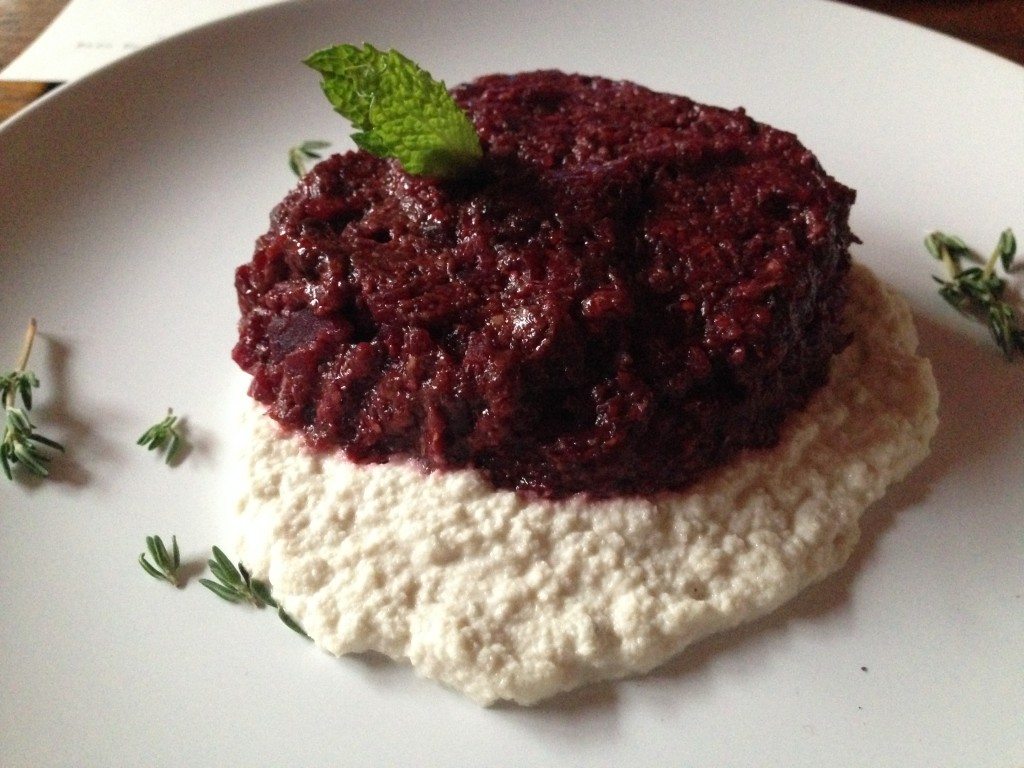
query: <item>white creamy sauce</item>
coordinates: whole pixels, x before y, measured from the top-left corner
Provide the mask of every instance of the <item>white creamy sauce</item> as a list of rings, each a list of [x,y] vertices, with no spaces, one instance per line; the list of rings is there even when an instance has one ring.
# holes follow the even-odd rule
[[[802,412],[790,417],[777,448],[747,452],[681,493],[601,501],[532,499],[491,487],[472,470],[426,473],[409,464],[356,465],[339,456],[316,456],[252,405],[245,417],[243,461],[246,478],[237,518],[240,560],[273,585],[275,596],[321,648],[335,655],[371,650],[411,663],[419,674],[439,681],[485,705],[500,698],[528,704],[588,682],[644,672],[662,663],[698,639],[765,614],[844,564],[858,539],[860,513],[925,457],[937,423],[937,391],[928,361],[915,355],[917,337],[906,303],[861,266],[853,268],[847,320],[853,343],[834,360],[830,380]]]

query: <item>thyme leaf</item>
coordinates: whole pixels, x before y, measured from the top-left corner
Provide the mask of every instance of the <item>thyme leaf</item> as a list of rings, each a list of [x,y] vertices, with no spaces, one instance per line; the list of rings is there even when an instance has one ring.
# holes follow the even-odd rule
[[[234,564],[218,546],[212,546],[213,557],[208,560],[209,567],[216,580],[202,579],[198,581],[216,595],[231,603],[248,603],[259,609],[266,606],[276,609],[279,619],[291,629],[304,637],[308,637],[299,624],[281,607],[273,596],[269,584],[254,577],[242,563]]]
[[[296,621],[279,606],[277,612],[279,619],[290,629],[300,635],[308,639],[312,639],[310,637]]]
[[[307,140],[296,146],[291,147],[288,151],[288,164],[290,169],[297,177],[301,178],[307,174],[307,168],[305,162],[308,160],[317,160],[322,158],[321,150],[328,148],[331,142],[320,140]]]
[[[9,400],[12,406],[16,401],[16,397],[20,396],[25,410],[30,410],[32,406],[32,388],[39,388],[39,380],[31,370],[12,371],[5,375],[0,377],[0,396],[6,404]]]
[[[222,598],[233,603],[247,602],[258,608],[268,605],[276,608],[277,604],[272,597],[268,586],[260,580],[253,578],[250,572],[240,563],[236,566],[223,552],[219,547],[215,546],[212,549],[213,557],[208,562],[211,572],[217,580],[201,579],[200,583]]]
[[[1007,280],[996,274],[996,266],[1001,266],[1004,273],[1008,273],[1014,266],[1016,251],[1016,240],[1010,228],[1002,232],[992,253],[987,259],[981,259],[961,238],[938,231],[930,233],[925,239],[924,244],[929,253],[944,265],[947,277],[932,277],[939,286],[938,292],[944,300],[961,313],[980,320],[987,325],[994,340],[1009,362],[1018,354],[1024,355],[1024,329],[1011,302],[1006,299]],[[967,261],[973,266],[963,266]]]
[[[173,410],[168,408],[167,415],[164,419],[148,428],[137,441],[138,445],[145,446],[151,451],[156,450],[164,452],[165,461],[169,466],[184,444],[184,437],[180,430],[178,422],[178,417],[173,415]]]
[[[172,544],[170,552],[159,535],[146,537],[146,545],[153,562],[147,561],[145,552],[139,555],[139,562],[142,568],[151,576],[156,579],[165,581],[176,587],[179,585],[178,572],[180,565],[180,552],[175,536],[172,535]]]
[[[33,317],[28,325],[16,369],[0,377],[0,400],[3,406],[3,435],[0,441],[0,468],[8,480],[13,480],[16,465],[20,464],[28,471],[40,477],[48,477],[49,471],[46,465],[52,458],[43,448],[64,452],[61,444],[38,433],[28,414],[32,406],[32,389],[39,387],[39,380],[27,366],[36,332],[37,323]],[[16,404],[19,397],[22,403],[20,407]]]

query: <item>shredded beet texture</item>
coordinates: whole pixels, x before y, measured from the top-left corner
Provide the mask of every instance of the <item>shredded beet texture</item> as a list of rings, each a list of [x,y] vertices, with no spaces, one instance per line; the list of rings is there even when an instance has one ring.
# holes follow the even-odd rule
[[[476,467],[496,486],[560,498],[579,492],[595,497],[677,490],[742,449],[776,442],[782,421],[825,381],[829,360],[846,343],[840,323],[852,236],[847,221],[855,193],[828,176],[795,136],[752,120],[742,110],[728,111],[623,82],[543,71],[484,77],[452,91],[477,126],[485,160],[475,177],[448,184],[407,175],[395,162],[356,152],[332,156],[316,166],[272,213],[270,230],[258,240],[252,261],[237,269],[236,284],[242,317],[233,359],[253,377],[250,392],[284,426],[302,432],[314,450],[342,450],[355,462],[384,462],[395,456],[416,458],[428,469]]]

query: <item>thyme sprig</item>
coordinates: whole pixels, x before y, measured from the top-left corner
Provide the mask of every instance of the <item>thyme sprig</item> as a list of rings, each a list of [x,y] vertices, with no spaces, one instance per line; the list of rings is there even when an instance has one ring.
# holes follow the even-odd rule
[[[297,633],[308,638],[308,636],[298,623],[277,603],[267,583],[254,577],[240,561],[236,566],[218,546],[212,546],[213,558],[207,561],[211,571],[218,581],[203,578],[198,581],[212,592],[226,601],[233,603],[247,602],[257,608],[261,609],[266,606],[276,609],[278,616],[284,624]]]
[[[165,462],[170,465],[184,443],[184,438],[179,428],[178,417],[173,415],[173,410],[168,408],[167,415],[163,420],[149,427],[137,441],[138,445],[145,446],[150,450],[164,450]]]
[[[178,571],[180,567],[180,553],[176,537],[172,535],[172,544],[170,552],[159,535],[146,537],[147,549],[154,563],[147,561],[145,552],[139,555],[139,562],[142,568],[150,575],[156,579],[166,581],[176,588],[179,584]]]
[[[45,478],[49,473],[46,463],[52,458],[40,447],[44,447],[63,452],[64,448],[61,444],[38,433],[28,415],[32,405],[32,389],[39,387],[39,380],[27,366],[36,332],[36,322],[33,317],[28,324],[23,345],[15,370],[0,377],[0,391],[4,412],[3,438],[0,442],[0,467],[7,478],[12,481],[14,465],[20,464],[34,474]],[[17,397],[21,397],[22,407],[17,405]]]
[[[269,584],[252,576],[242,563],[234,564],[218,546],[212,546],[213,557],[208,560],[208,565],[216,580],[199,579],[199,583],[221,598],[232,603],[246,602],[260,609],[268,606],[275,609],[280,620],[290,629],[308,639],[309,637],[299,624],[278,604],[271,591]],[[138,560],[141,567],[153,578],[167,582],[177,587],[180,582],[178,573],[181,563],[180,552],[176,537],[172,535],[170,551],[159,535],[146,537],[146,548],[153,562],[148,561],[145,553],[140,554]]]
[[[291,147],[288,151],[288,163],[289,167],[296,176],[300,178],[306,175],[307,170],[305,162],[308,160],[317,160],[322,158],[320,151],[330,147],[330,142],[321,140],[307,140],[296,146]]]
[[[1016,240],[1010,228],[1001,233],[995,249],[987,259],[982,259],[959,237],[938,231],[930,233],[925,239],[925,246],[929,253],[945,266],[947,278],[932,277],[940,285],[939,294],[952,306],[962,313],[985,322],[1007,360],[1013,360],[1016,354],[1024,354],[1024,329],[1011,303],[1005,299],[1007,280],[996,274],[996,267],[1001,266],[1005,274],[1013,268],[1016,251]],[[975,266],[963,267],[963,261],[973,262]]]
[[[259,579],[254,578],[241,562],[236,567],[218,546],[212,546],[213,558],[207,561],[211,571],[218,581],[200,578],[200,583],[222,598],[233,603],[248,602],[257,608],[261,608],[266,605],[276,608],[277,604],[273,597],[267,584]]]

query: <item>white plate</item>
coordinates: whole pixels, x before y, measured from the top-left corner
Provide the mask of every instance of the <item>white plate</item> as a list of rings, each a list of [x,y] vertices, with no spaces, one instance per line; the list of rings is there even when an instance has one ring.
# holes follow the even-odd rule
[[[1024,69],[938,35],[837,4],[810,1],[593,3],[325,2],[276,6],[199,29],[139,53],[44,100],[0,129],[0,355],[13,364],[25,320],[38,316],[42,332],[32,363],[43,381],[35,414],[42,428],[70,447],[46,483],[0,483],[0,761],[4,766],[103,765],[1016,765],[1024,762],[1024,364],[1005,365],[981,330],[952,314],[936,296],[920,237],[932,227],[950,228],[985,249],[1008,224],[1024,235]],[[329,138],[343,147],[349,127],[329,109],[301,58],[326,43],[364,40],[399,48],[451,83],[488,72],[553,67],[628,78],[725,106],[745,105],[755,117],[797,132],[835,176],[860,190],[853,223],[864,242],[855,253],[909,296],[941,385],[943,422],[930,459],[866,516],[864,537],[849,567],[771,617],[702,644],[647,678],[591,687],[531,710],[508,707],[482,709],[401,667],[369,658],[334,659],[319,653],[264,613],[226,605],[194,582],[177,592],[146,577],[135,562],[147,533],[178,534],[189,566],[199,565],[227,528],[227,437],[235,319],[232,269],[247,258],[272,206],[292,184],[284,151],[303,138]],[[187,416],[196,448],[176,470],[133,445],[137,435],[169,405]]]

